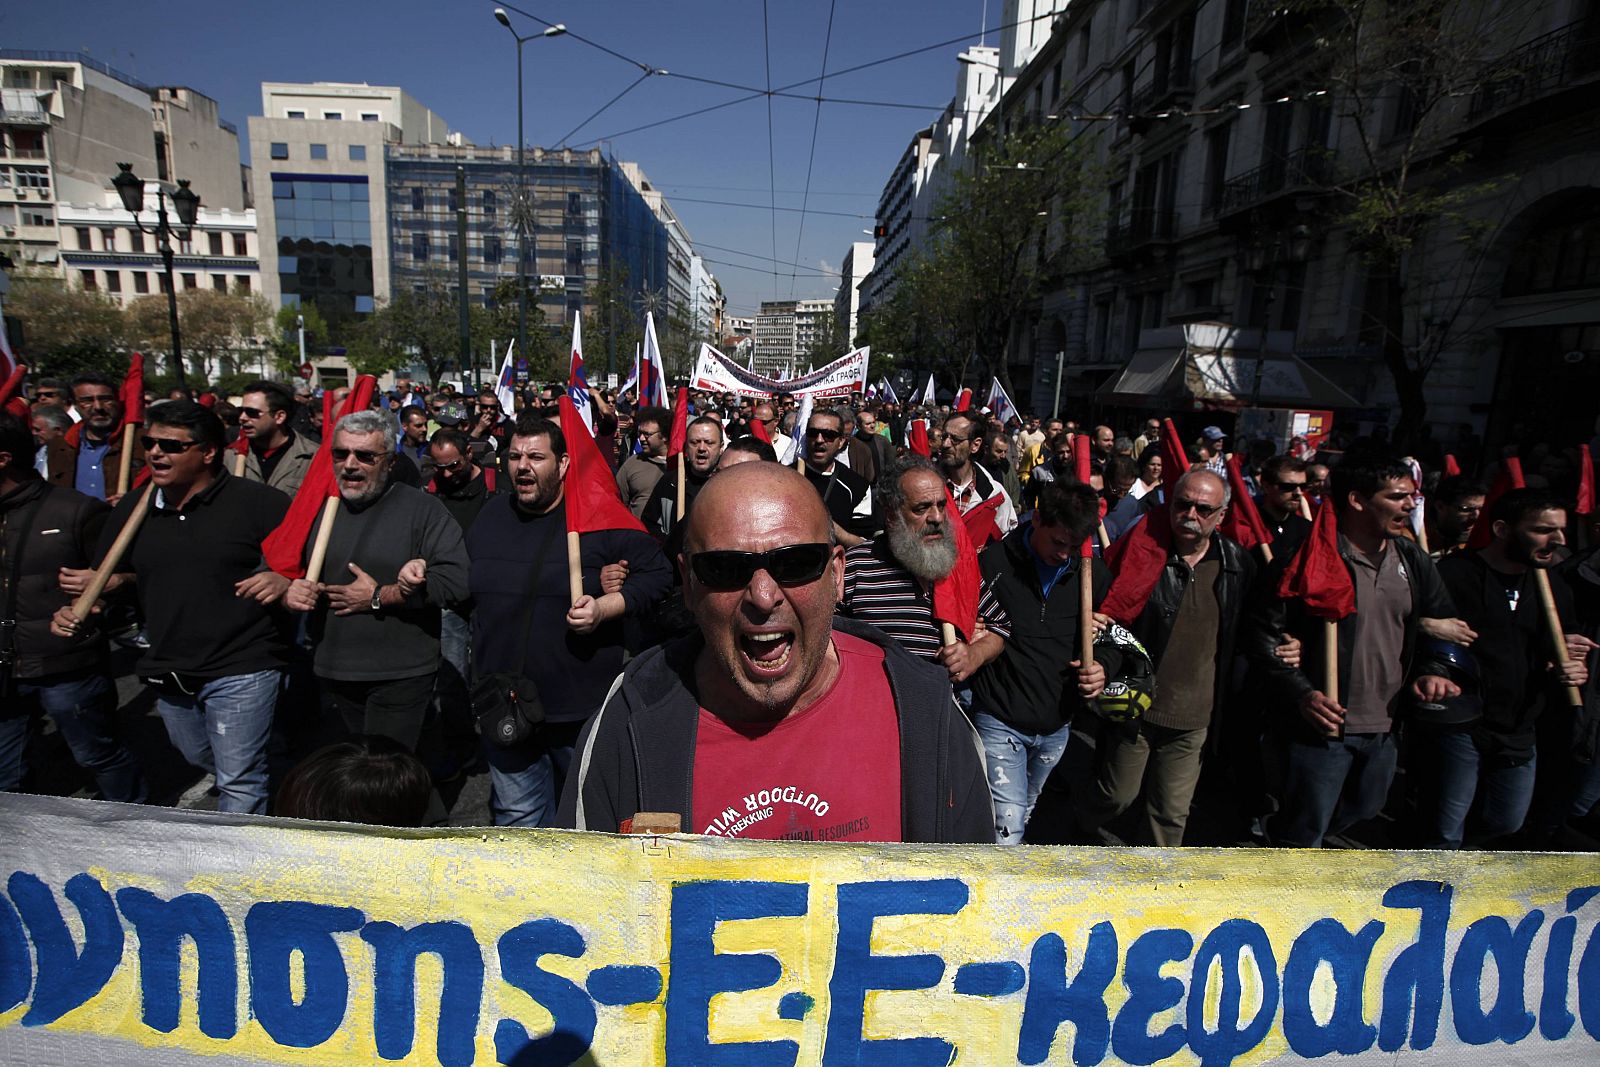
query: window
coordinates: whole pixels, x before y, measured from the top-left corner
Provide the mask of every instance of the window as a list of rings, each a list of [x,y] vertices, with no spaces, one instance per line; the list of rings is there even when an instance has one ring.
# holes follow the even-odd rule
[[[244,275],[234,277],[234,288],[236,292],[243,294],[249,294],[252,290],[251,277]]]
[[[223,250],[224,246],[223,237],[221,233],[213,232],[208,234],[209,251],[212,256],[220,256],[224,254]]]
[[[289,158],[288,145],[283,142],[272,142],[270,145],[270,158],[277,160],[285,160]]]
[[[19,188],[46,190],[50,189],[49,174],[45,168],[15,167],[15,184]]]
[[[1226,0],[1222,22],[1221,47],[1224,52],[1241,44],[1243,40],[1247,0]]]
[[[411,210],[415,212],[420,212],[424,210],[425,204],[425,190],[421,187],[413,187],[411,190]]]
[[[105,287],[107,292],[112,293],[119,293],[122,291],[120,271],[114,270],[107,270],[105,273]]]
[[[350,161],[365,161],[367,157],[366,152],[366,145],[353,144],[348,146],[348,156]]]
[[[107,251],[116,251],[116,230],[108,227],[101,230],[103,247]]]
[[[486,264],[499,264],[502,256],[501,238],[494,236],[485,236],[483,246],[483,258]]]
[[[323,113],[323,120],[342,121],[343,117],[342,111],[331,111],[325,110]]]
[[[1187,287],[1187,304],[1189,309],[1209,308],[1215,304],[1215,278],[1209,278],[1189,283]]]
[[[33,226],[48,227],[54,225],[53,215],[50,208],[43,208],[23,207],[20,212],[20,221],[22,226]]]
[[[458,239],[456,234],[449,234],[447,242],[447,257],[448,261],[453,263],[458,261],[459,253]]]
[[[370,122],[375,122],[380,121],[380,117],[379,113],[373,112],[361,112],[360,117],[361,121]]]
[[[429,238],[428,233],[413,233],[412,238],[412,252],[413,258],[419,261],[426,261],[430,255]]]
[[[568,242],[566,249],[566,274],[571,275],[581,275],[583,271],[583,247],[581,242]]]
[[[1223,206],[1231,132],[1231,124],[1225,124],[1208,131],[1205,136],[1207,154],[1206,161],[1205,208],[1208,213],[1214,213]]]
[[[1092,19],[1086,21],[1078,36],[1078,57],[1079,81],[1083,81],[1083,75],[1089,65],[1090,55]]]
[[[357,313],[366,314],[374,311],[374,298],[370,295],[361,295],[359,294],[354,297],[354,309]]]
[[[447,193],[447,210],[452,214],[456,213],[459,209],[460,205],[457,190],[454,186],[448,188]]]
[[[1587,203],[1581,198],[1551,213],[1514,249],[1503,283],[1502,295],[1511,296],[1577,290],[1600,286],[1600,202],[1591,197]]]
[[[328,156],[326,144],[313,143],[309,145],[309,158],[313,160],[326,160]]]
[[[150,291],[148,272],[140,271],[131,272],[132,276],[133,291],[137,294],[148,294]]]
[[[198,278],[196,273],[186,272],[181,274],[183,288],[185,291],[198,289]]]
[[[220,274],[213,274],[211,277],[213,290],[220,292],[226,292],[228,287],[228,279],[226,275]]]
[[[484,215],[489,218],[493,218],[497,210],[497,199],[494,190],[485,190],[482,194],[482,210]]]
[[[304,110],[286,110],[286,117],[289,119],[305,119],[306,115]]]
[[[163,294],[170,291],[171,279],[167,274],[163,273],[157,275],[160,290]]]
[[[146,234],[136,228],[129,228],[127,231],[129,239],[129,246],[132,251],[137,252],[144,252],[148,251],[146,240]]]
[[[570,192],[567,195],[567,214],[580,214],[582,209],[580,193]]]
[[[282,293],[280,296],[280,306],[284,307],[299,308],[301,305],[301,298],[299,293]]]
[[[80,273],[82,284],[82,288],[87,291],[93,291],[97,289],[96,272],[93,270],[82,270]]]
[[[90,227],[78,227],[75,229],[78,248],[82,250],[92,250],[91,231]]]
[[[1062,79],[1062,64],[1058,63],[1053,69],[1051,74],[1049,96],[1049,102],[1052,104],[1060,99]]]
[[[248,256],[248,240],[246,235],[242,233],[235,233],[232,240],[233,250],[233,254],[237,256]]]

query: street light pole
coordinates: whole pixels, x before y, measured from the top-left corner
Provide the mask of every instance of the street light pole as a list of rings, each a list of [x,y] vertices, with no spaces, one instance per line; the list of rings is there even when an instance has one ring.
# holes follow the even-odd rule
[[[119,173],[111,180],[125,207],[133,216],[135,228],[157,238],[165,272],[172,351],[172,363],[179,387],[187,389],[181,346],[180,327],[176,299],[176,282],[171,241],[174,235],[186,240],[195,225],[200,199],[189,187],[189,180],[179,180],[177,189],[170,194],[179,223],[183,230],[181,235],[170,223],[166,207],[167,193],[157,184],[157,223],[153,229],[146,227],[138,218],[144,207],[144,182],[132,173],[132,164],[118,163]]]
[[[532,208],[528,200],[526,175],[524,122],[523,45],[534,38],[560,36],[566,32],[565,24],[554,24],[537,33],[525,36],[517,35],[504,8],[495,8],[494,13],[495,19],[513,35],[516,45],[517,117],[517,154],[516,158],[518,202],[515,214],[518,230],[518,311],[517,358],[527,360],[527,235],[532,217]]]

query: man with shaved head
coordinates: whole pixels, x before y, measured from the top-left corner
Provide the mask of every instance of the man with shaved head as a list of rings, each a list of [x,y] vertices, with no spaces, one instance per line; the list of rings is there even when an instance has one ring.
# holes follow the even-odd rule
[[[753,461],[724,469],[708,481],[690,516],[681,560],[685,602],[695,618],[698,632],[645,653],[630,663],[578,740],[575,764],[563,794],[558,825],[616,833],[640,811],[678,814],[684,831],[750,839],[951,842],[992,842],[993,818],[978,738],[954,702],[946,672],[911,656],[878,630],[832,614],[842,592],[843,550],[834,542],[829,514],[807,479],[786,467]]]

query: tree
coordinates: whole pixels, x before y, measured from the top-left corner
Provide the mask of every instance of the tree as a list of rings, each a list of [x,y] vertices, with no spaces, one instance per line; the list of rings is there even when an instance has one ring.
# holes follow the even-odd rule
[[[280,307],[273,317],[269,344],[274,369],[278,375],[292,380],[298,378],[302,362],[313,359],[315,354],[328,346],[330,339],[329,329],[317,305],[311,302],[304,302],[299,307],[287,306]],[[300,354],[299,333],[302,319],[304,324],[306,353],[304,360]]]
[[[37,374],[67,378],[88,371],[117,375],[126,367],[126,331],[123,310],[113,299],[101,293],[70,288],[62,279],[19,272],[12,277],[12,290],[4,305],[7,314],[17,317],[23,325],[24,346],[17,356]]]
[[[197,289],[181,291],[177,297],[180,337],[191,385],[208,382],[207,364],[215,361],[220,375],[233,373],[235,359],[248,350],[259,351],[270,320],[267,306],[260,296],[211,290]],[[170,366],[172,348],[169,309],[164,293],[137,298],[126,309],[127,333],[130,343],[148,355],[160,355]]]
[[[403,290],[351,329],[347,341],[347,358],[357,374],[381,375],[420,362],[424,367],[431,385],[437,385],[448,369],[456,368],[468,379],[473,368],[459,365],[461,344],[457,295],[447,275],[440,271],[426,273],[419,288]],[[468,306],[470,352],[482,354],[475,361],[478,373],[491,377],[498,368],[487,368],[490,338],[506,324],[481,305]],[[514,280],[512,310],[514,322]]]
[[[877,313],[867,330],[875,345],[887,342],[895,351],[931,368],[959,365],[958,386],[973,358],[1011,390],[1006,350],[1015,327],[1027,317],[1052,281],[1090,259],[1097,227],[1100,183],[1090,140],[1061,123],[1027,124],[997,143],[993,140],[975,145],[965,167],[952,174],[950,190],[937,203],[933,234],[924,250],[901,275],[888,308]]]
[[[518,335],[517,279],[513,276],[501,279],[493,290],[488,317],[489,336],[495,343],[493,352],[503,359],[506,345]],[[528,334],[527,339],[528,351],[518,358],[526,359],[531,382],[546,379],[551,375],[557,349],[547,324],[543,310],[535,300],[530,299],[527,309]],[[490,368],[491,375],[499,373],[498,365]],[[530,284],[537,284],[537,279],[530,279]]]
[[[844,327],[835,317],[831,309],[818,316],[815,337],[802,352],[798,353],[796,363],[811,366],[820,366],[839,358],[846,353],[847,343]]]
[[[1336,196],[1337,222],[1347,227],[1369,270],[1368,325],[1381,335],[1382,360],[1394,384],[1401,412],[1394,439],[1407,445],[1426,418],[1428,378],[1438,365],[1464,306],[1482,294],[1479,268],[1497,230],[1508,220],[1474,210],[1515,179],[1509,172],[1484,174],[1469,152],[1458,148],[1463,106],[1497,72],[1491,58],[1518,39],[1545,8],[1531,0],[1468,5],[1439,0],[1398,3],[1375,0],[1295,1],[1285,7],[1285,17],[1312,23],[1337,104],[1357,149],[1344,174],[1332,174],[1326,188]],[[1445,243],[1454,247],[1458,269],[1442,272],[1428,270],[1427,246]]]
[[[603,271],[585,295],[582,337],[586,363],[592,368],[597,366],[603,374],[610,374],[631,366],[636,346],[643,342],[643,312],[634,306],[634,291],[629,282],[629,273],[625,265],[616,264]],[[594,384],[594,372],[590,371],[590,381]],[[571,332],[569,322],[565,332]]]

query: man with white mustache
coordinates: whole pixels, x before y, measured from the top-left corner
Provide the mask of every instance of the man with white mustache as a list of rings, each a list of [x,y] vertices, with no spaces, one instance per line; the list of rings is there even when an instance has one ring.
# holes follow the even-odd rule
[[[370,410],[344,415],[333,430],[332,454],[341,501],[319,583],[298,578],[290,586],[284,602],[295,611],[314,612],[310,629],[315,648],[314,669],[319,680],[327,728],[333,733],[382,734],[415,751],[432,696],[440,659],[441,610],[466,598],[468,563],[460,526],[434,496],[391,479],[396,453],[396,422],[390,413]]]

